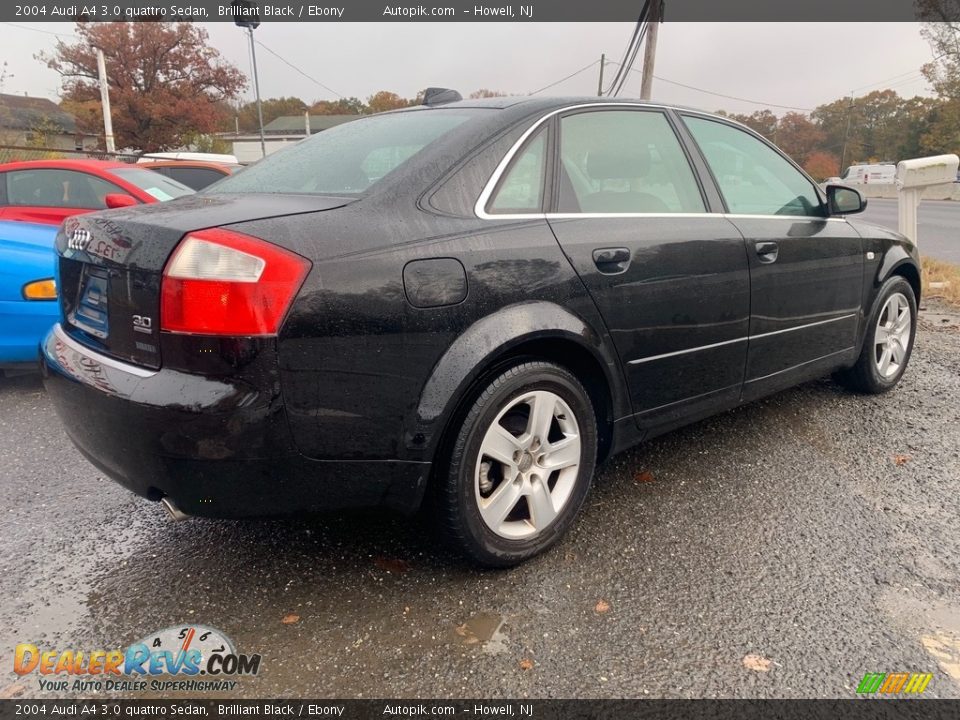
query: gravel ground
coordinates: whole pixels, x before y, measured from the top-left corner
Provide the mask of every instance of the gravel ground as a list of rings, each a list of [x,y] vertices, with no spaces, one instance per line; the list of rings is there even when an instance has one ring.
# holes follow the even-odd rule
[[[139,499],[99,475],[70,445],[36,376],[0,379],[0,542],[4,548],[0,590],[0,652],[5,657],[0,696],[44,697],[35,675],[20,678],[10,671],[13,647],[23,641],[64,648],[118,648],[163,627],[200,622],[224,630],[242,652],[263,654],[262,671],[229,694],[247,697],[851,697],[864,672],[933,672],[926,696],[960,698],[960,316],[932,304],[922,317],[916,350],[901,388],[880,398],[850,395],[829,380],[817,381],[680,430],[617,457],[602,468],[578,523],[559,548],[517,569],[484,573],[464,565],[437,545],[426,523],[370,513],[312,520],[167,522],[159,506]]]

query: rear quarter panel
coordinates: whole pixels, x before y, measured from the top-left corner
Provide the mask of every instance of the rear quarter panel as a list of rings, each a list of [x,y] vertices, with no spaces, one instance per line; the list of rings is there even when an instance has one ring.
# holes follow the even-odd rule
[[[499,223],[463,218],[445,218],[415,209],[404,217],[381,215],[376,208],[360,203],[334,212],[284,219],[283,231],[287,239],[300,232],[299,251],[315,263],[283,327],[279,345],[282,389],[287,412],[298,448],[311,458],[430,460],[436,437],[443,425],[443,411],[422,422],[417,413],[426,385],[451,345],[477,322],[515,305],[537,301],[559,305],[590,318],[584,324],[600,323],[593,305],[544,220]],[[426,308],[413,306],[404,285],[403,269],[412,261],[453,257],[463,266],[467,281],[466,297],[453,304]],[[518,339],[536,331],[528,315],[510,314],[506,334]],[[451,395],[469,379],[467,370],[457,365],[441,380],[448,384]],[[497,348],[478,334],[472,358],[474,368]],[[238,227],[262,238],[270,233],[260,222]],[[324,251],[309,248],[312,243],[324,246]]]

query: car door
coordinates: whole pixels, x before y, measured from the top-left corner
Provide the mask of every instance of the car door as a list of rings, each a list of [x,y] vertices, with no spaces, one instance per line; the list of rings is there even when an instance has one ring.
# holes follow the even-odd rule
[[[740,394],[746,355],[746,340],[749,318],[749,274],[741,236],[723,216],[709,211],[708,198],[675,131],[672,118],[664,110],[642,106],[618,105],[576,109],[560,115],[554,122],[553,204],[547,218],[558,242],[592,296],[605,321],[624,368],[634,412],[642,429],[653,430],[736,403]]]
[[[842,218],[832,218],[813,183],[791,162],[771,145],[741,128],[716,119],[684,114],[683,120],[703,154],[727,206],[729,217],[743,235],[750,264],[751,290],[750,338],[743,398],[749,400],[840,365],[853,356],[860,317],[863,275],[862,241],[858,233]]]
[[[1,179],[5,180],[6,202],[2,215],[3,219],[49,224],[59,224],[66,218],[76,214],[106,208],[104,198],[107,193],[124,193],[120,187],[85,172],[52,168],[36,168],[25,170],[15,170],[4,173]]]

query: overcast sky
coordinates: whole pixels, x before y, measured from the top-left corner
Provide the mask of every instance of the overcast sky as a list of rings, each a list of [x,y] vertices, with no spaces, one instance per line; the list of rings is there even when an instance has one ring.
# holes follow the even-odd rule
[[[410,97],[427,85],[453,87],[465,95],[482,87],[518,94],[530,93],[585,66],[605,52],[610,59],[619,61],[632,30],[631,23],[318,23],[264,23],[256,32],[256,38],[307,74],[342,95],[364,98],[383,88]],[[807,109],[846,95],[891,87],[906,97],[930,92],[918,69],[933,56],[916,23],[815,23],[731,24],[665,23],[661,29],[656,68],[653,98],[706,109],[748,112],[767,106],[779,113],[788,111],[773,105]],[[48,33],[72,33],[71,23],[0,23],[0,62],[7,61],[10,74],[3,91],[57,98],[60,78],[32,57],[39,51],[52,49],[57,38]],[[258,46],[262,97],[296,95],[307,101],[337,97]],[[211,44],[248,74],[250,69],[245,32],[229,23],[207,23]],[[542,93],[558,95],[596,94],[598,70],[596,66]],[[621,95],[639,95],[640,75],[634,73]],[[718,97],[670,83],[666,80],[755,102]],[[616,68],[607,66],[608,79]]]

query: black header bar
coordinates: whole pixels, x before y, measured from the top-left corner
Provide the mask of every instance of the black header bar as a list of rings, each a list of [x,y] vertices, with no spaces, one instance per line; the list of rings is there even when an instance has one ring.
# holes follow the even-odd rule
[[[392,2],[388,0],[328,0],[264,2],[253,0],[261,22],[579,22],[637,21],[643,3],[639,0],[475,0],[425,0],[421,2]],[[669,22],[703,21],[754,22],[760,21],[829,22],[960,20],[960,1],[949,0],[665,0],[664,21]],[[85,19],[90,21],[151,20],[213,22],[235,22],[234,4],[229,0],[115,0],[85,1],[60,0],[4,1],[0,6],[0,22],[59,22]]]

